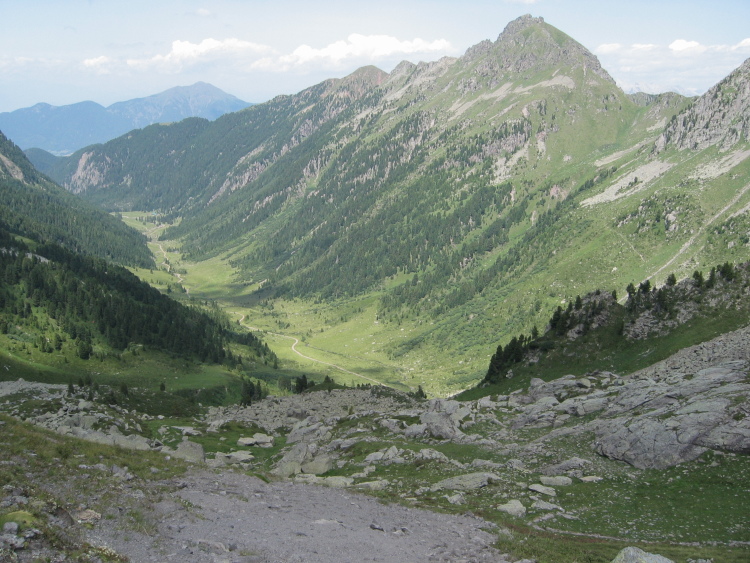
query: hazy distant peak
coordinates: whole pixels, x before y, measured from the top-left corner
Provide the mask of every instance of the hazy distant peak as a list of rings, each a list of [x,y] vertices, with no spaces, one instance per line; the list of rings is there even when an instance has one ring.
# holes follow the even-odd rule
[[[0,113],[0,128],[23,149],[40,148],[55,154],[70,154],[76,150],[92,144],[106,142],[131,130],[162,122],[175,122],[190,117],[200,117],[213,120],[227,113],[237,111],[251,105],[205,82],[199,82],[189,86],[178,86],[154,95],[115,103],[106,108],[92,101],[85,101],[57,107],[46,103],[40,103],[11,112]]]

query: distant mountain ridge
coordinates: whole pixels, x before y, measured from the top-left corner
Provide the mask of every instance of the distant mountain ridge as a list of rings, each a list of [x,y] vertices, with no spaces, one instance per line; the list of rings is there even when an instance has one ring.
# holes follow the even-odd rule
[[[128,132],[154,123],[175,122],[190,117],[198,117],[213,120],[227,113],[238,111],[251,105],[203,81],[189,86],[172,88],[155,95],[115,103],[105,108],[91,100],[64,106],[54,106],[43,103],[9,112],[0,113],[0,129],[22,149],[39,148],[57,155],[69,154],[88,145],[106,142]]]

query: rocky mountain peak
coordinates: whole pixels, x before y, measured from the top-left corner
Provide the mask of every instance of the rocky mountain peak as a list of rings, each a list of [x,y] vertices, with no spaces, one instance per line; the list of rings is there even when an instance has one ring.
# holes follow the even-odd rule
[[[521,34],[525,30],[535,26],[540,25],[545,23],[543,17],[534,17],[529,14],[525,14],[508,23],[503,31],[498,37],[498,41],[505,36],[509,36]]]
[[[674,146],[679,150],[689,149],[700,150],[718,144],[722,150],[727,150],[739,142],[750,139],[750,59],[748,59],[727,77],[709,90],[681,113],[676,115],[656,142],[655,151],[660,152],[670,145]]]
[[[507,25],[494,44],[494,49],[503,71],[521,74],[534,70],[557,69],[565,67],[582,68],[587,72],[591,72],[614,84],[614,80],[602,67],[597,57],[582,45],[556,28],[544,22],[543,17],[533,17],[527,14],[512,21]]]
[[[360,68],[343,78],[335,81],[333,89],[338,95],[347,97],[358,98],[384,83],[389,74],[372,65],[368,65]]]

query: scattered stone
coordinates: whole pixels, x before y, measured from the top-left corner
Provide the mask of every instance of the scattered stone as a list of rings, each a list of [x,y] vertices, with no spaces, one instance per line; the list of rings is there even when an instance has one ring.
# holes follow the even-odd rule
[[[354,488],[372,491],[380,491],[386,489],[389,484],[389,480],[374,480],[376,481],[371,481],[359,483],[354,486]]]
[[[201,436],[203,433],[190,426],[175,426],[174,428],[180,431],[183,436]]]
[[[415,456],[415,459],[420,460],[425,460],[443,462],[448,462],[449,458],[443,453],[433,449],[429,448],[426,448],[419,450]]]
[[[225,455],[225,459],[226,463],[231,464],[235,464],[248,463],[254,460],[256,458],[248,452],[240,451],[236,451]]]
[[[498,510],[509,514],[513,516],[519,517],[523,517],[526,513],[526,509],[522,503],[518,499],[513,499],[506,503],[498,506],[497,507]]]
[[[674,563],[673,561],[662,556],[661,555],[649,553],[635,547],[627,547],[620,551],[612,563]]]
[[[515,470],[525,470],[525,464],[522,460],[516,459],[512,459],[505,463],[507,468]]]
[[[251,437],[242,437],[238,439],[237,445],[245,447],[252,446],[268,448],[274,446],[274,437],[263,433],[256,433]]]
[[[533,484],[528,486],[528,489],[535,492],[549,496],[554,497],[556,496],[556,492],[553,488],[540,484]]]
[[[175,451],[171,452],[173,456],[193,463],[205,463],[205,452],[201,444],[185,439],[179,443]]]
[[[504,468],[505,466],[504,464],[493,462],[488,460],[478,459],[474,459],[470,465],[472,467],[477,468],[481,468],[494,470],[498,470]]]
[[[548,511],[555,510],[564,511],[561,507],[555,504],[539,499],[532,504],[532,508],[539,510],[543,510]]]
[[[567,486],[572,485],[572,478],[565,476],[555,476],[551,477],[547,476],[541,476],[540,480],[542,484],[550,487],[561,486]]]
[[[568,471],[581,469],[592,462],[588,460],[576,457],[574,457],[560,463],[543,468],[541,472],[547,475],[553,475],[568,472]]]
[[[330,476],[321,479],[321,484],[328,487],[337,488],[344,488],[351,487],[355,480],[350,477],[338,476]]]
[[[465,503],[465,498],[463,492],[459,492],[453,495],[446,495],[445,497],[450,504],[457,505],[461,505]]]
[[[442,480],[434,484],[429,488],[432,492],[444,489],[459,490],[471,490],[481,488],[501,479],[496,474],[484,472],[477,472],[453,477]]]
[[[329,456],[324,454],[315,457],[311,460],[301,464],[300,470],[304,473],[309,474],[320,475],[326,473],[334,468],[334,460]]]
[[[384,453],[381,451],[377,451],[379,452],[374,452],[370,454],[364,459],[364,463],[367,464],[383,460],[384,458]]]
[[[459,429],[457,421],[447,412],[440,412],[432,411],[421,414],[420,420],[426,427],[426,432],[435,438],[450,440],[454,440],[463,435],[463,432]],[[452,401],[454,404],[458,401]]]
[[[427,424],[414,424],[408,426],[405,430],[405,438],[417,438],[423,436],[427,431]]]

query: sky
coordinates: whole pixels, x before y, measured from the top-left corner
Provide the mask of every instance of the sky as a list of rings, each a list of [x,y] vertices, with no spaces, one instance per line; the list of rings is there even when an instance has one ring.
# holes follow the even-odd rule
[[[317,0],[0,0],[0,113],[44,102],[58,106],[89,100],[105,105],[150,95],[172,88],[206,81],[247,102],[260,103],[281,94],[293,94],[331,77],[342,77],[370,63],[388,72],[404,59],[415,63],[462,55],[469,47],[485,39],[496,40],[508,22],[526,13],[541,17],[591,50],[624,91],[677,92],[687,95],[700,95],[750,57],[750,0],[429,0]]]

